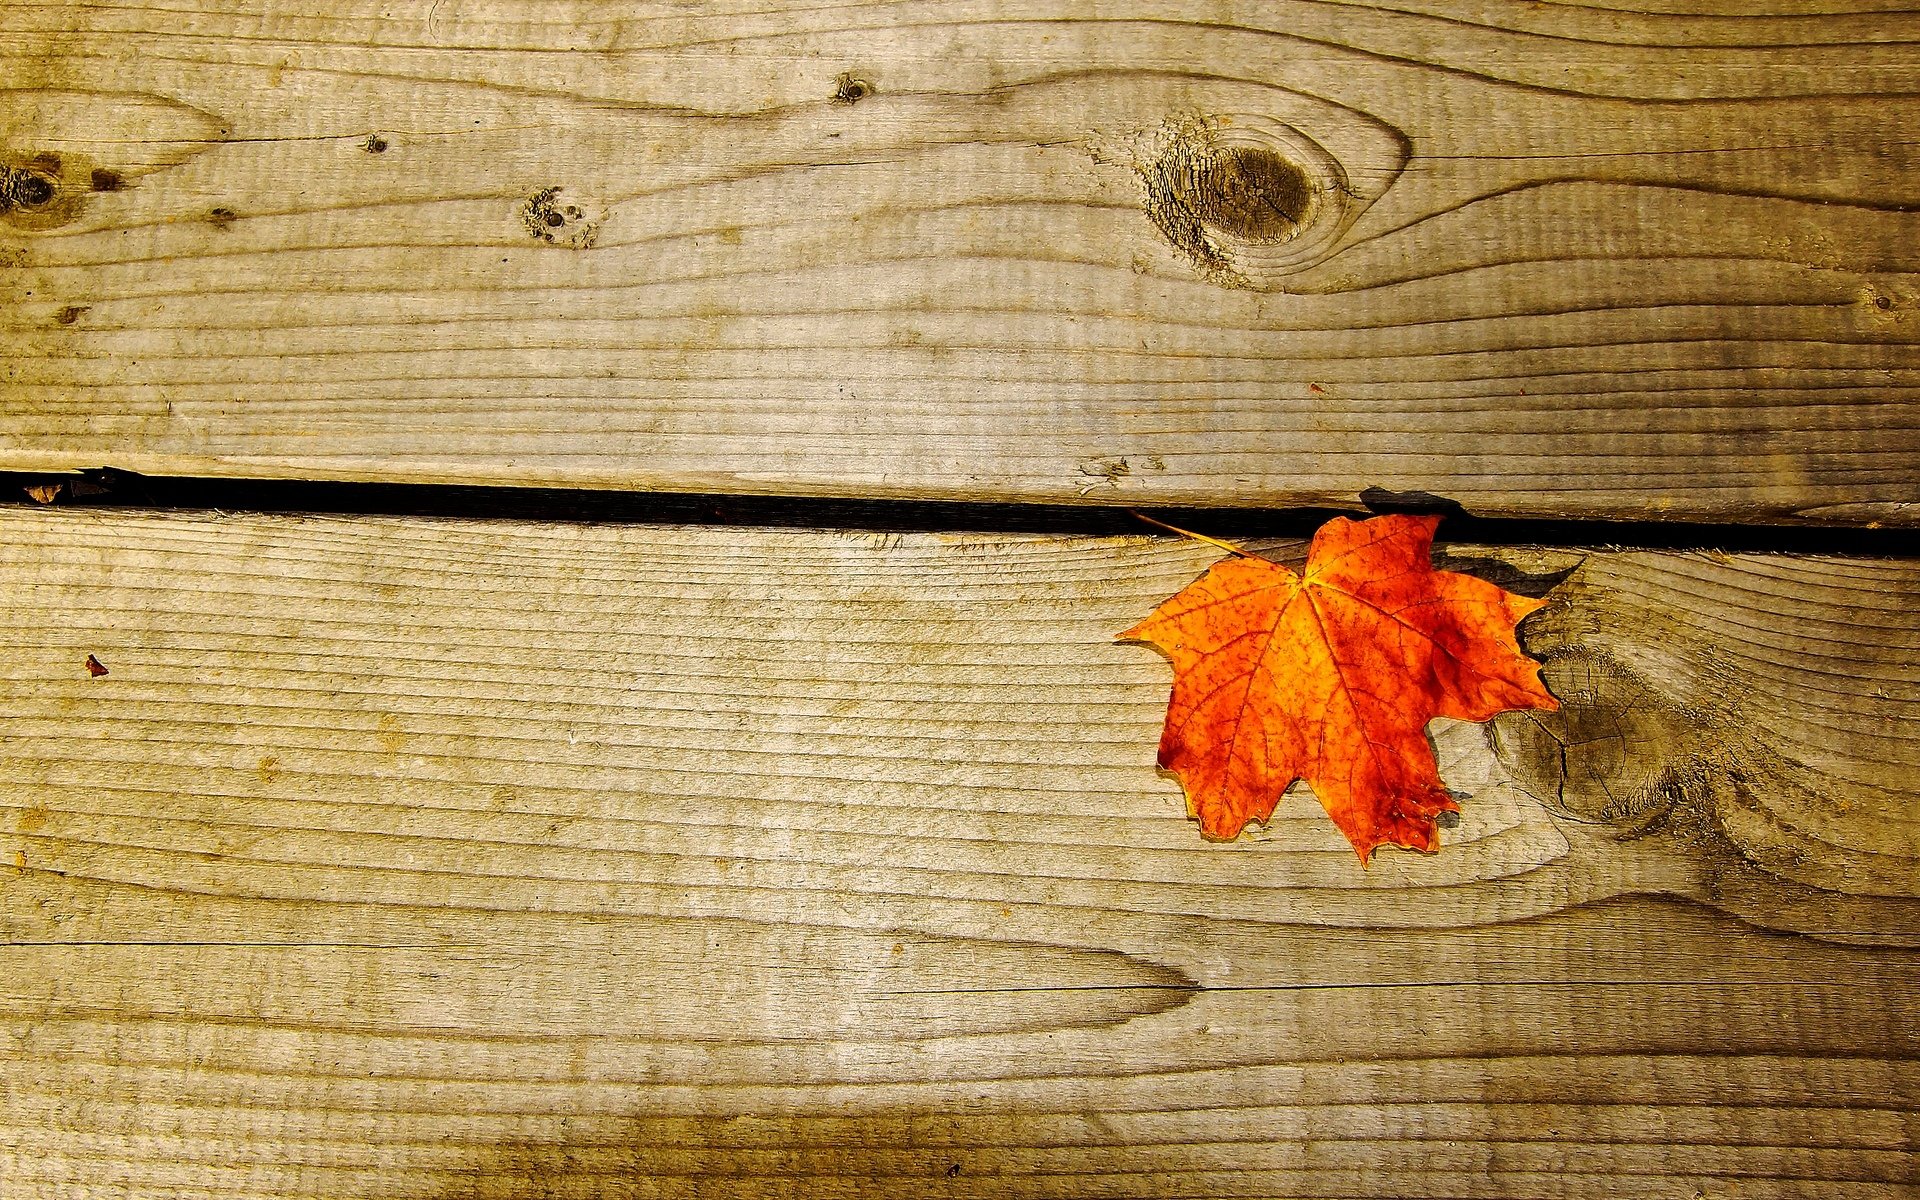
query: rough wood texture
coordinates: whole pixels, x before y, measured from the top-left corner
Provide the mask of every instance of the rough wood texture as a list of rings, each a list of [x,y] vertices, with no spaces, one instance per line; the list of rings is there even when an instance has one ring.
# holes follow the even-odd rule
[[[1138,1],[1092,9],[1055,0],[772,6],[343,0],[313,14],[188,0],[163,7],[107,2],[0,6],[0,208],[0,470],[116,466],[156,473],[581,484],[711,491],[1258,504],[1347,502],[1369,485],[1450,495],[1478,512],[1907,522],[1920,515],[1915,173],[1920,154],[1920,21],[1905,3],[1475,4]]]
[[[1310,800],[1290,796],[1266,832],[1226,847],[1202,843],[1151,760],[1169,672],[1157,655],[1111,636],[1202,569],[1211,552],[1188,543],[121,515],[0,511],[0,962],[1,1194],[25,1197],[511,1197],[1887,1196],[1915,1183],[1920,919],[1914,798],[1920,569],[1887,562],[1641,553],[1499,554],[1524,572],[1575,570],[1524,632],[1568,704],[1565,716],[1436,729],[1448,782],[1471,796],[1437,857],[1383,851],[1366,872]]]

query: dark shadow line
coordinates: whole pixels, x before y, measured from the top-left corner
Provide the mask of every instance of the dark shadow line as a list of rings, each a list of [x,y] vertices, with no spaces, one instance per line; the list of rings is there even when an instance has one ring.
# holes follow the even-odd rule
[[[1165,536],[1117,503],[1023,503],[747,495],[455,484],[269,480],[142,475],[110,467],[75,473],[0,472],[0,504],[39,508],[26,489],[57,486],[54,508],[184,511],[319,516],[375,516],[560,523],[723,526],[777,529],[823,529],[873,533],[1040,534],[1087,537]],[[1473,515],[1444,497],[1371,488],[1350,509],[1152,506],[1151,513],[1163,519],[1236,542],[1310,537],[1331,516],[1395,512],[1444,515],[1440,541],[1489,545],[1920,557],[1920,532],[1910,528],[1838,527],[1809,524],[1486,517]]]

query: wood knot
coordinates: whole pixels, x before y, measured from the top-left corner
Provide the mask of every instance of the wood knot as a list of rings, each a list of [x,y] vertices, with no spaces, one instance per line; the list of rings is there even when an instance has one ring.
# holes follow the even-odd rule
[[[0,162],[0,216],[17,227],[38,230],[63,225],[78,215],[82,197],[66,186],[64,176],[68,164],[61,154],[41,153],[26,157],[9,157]]]
[[[1675,785],[1690,766],[1695,754],[1695,733],[1687,720],[1648,685],[1608,656],[1576,648],[1549,657],[1541,676],[1562,705],[1558,712],[1525,711],[1502,714],[1489,727],[1494,753],[1522,788],[1562,815],[1583,821],[1643,828],[1666,812],[1676,796]]]
[[[6,173],[4,184],[0,184],[0,202],[12,207],[35,209],[43,207],[54,199],[58,192],[56,183],[46,175],[30,169],[10,169]]]
[[[1173,118],[1134,145],[1135,167],[1146,189],[1146,213],[1163,236],[1213,282],[1232,287],[1264,291],[1280,278],[1323,261],[1370,198],[1350,188],[1346,169],[1329,151],[1293,125],[1262,116],[1186,116]],[[1370,169],[1388,183],[1399,172],[1399,160]]]
[[[1314,199],[1312,182],[1300,166],[1263,147],[1226,147],[1186,158],[1175,184],[1180,201],[1205,225],[1250,242],[1278,242],[1293,237],[1307,221]]]
[[[95,165],[74,154],[41,152],[28,155],[0,155],[0,219],[16,228],[37,231],[66,225],[80,216],[91,193],[122,191],[130,185],[119,172]]]

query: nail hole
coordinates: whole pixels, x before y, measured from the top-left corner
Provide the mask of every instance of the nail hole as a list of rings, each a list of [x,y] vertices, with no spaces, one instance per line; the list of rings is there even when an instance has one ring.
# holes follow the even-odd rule
[[[519,214],[523,226],[531,236],[545,244],[583,250],[592,248],[598,235],[599,221],[587,218],[580,206],[560,201],[561,188],[557,185],[535,191],[520,207]]]
[[[850,72],[843,72],[836,79],[836,88],[833,98],[835,102],[851,105],[856,103],[872,94],[874,89],[870,82],[857,76]]]

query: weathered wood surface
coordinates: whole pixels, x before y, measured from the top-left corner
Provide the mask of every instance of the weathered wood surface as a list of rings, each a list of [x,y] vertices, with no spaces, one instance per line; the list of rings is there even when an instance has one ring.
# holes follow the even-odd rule
[[[314,14],[192,0],[162,7],[109,2],[0,7],[0,152],[11,170],[0,228],[0,470],[117,466],[151,473],[597,485],[703,491],[1221,504],[1347,503],[1369,486],[1447,494],[1478,512],[1913,522],[1920,510],[1920,368],[1915,367],[1920,18],[1903,2],[1650,5],[1138,1],[1092,9],[1055,0],[770,6],[344,0]]]
[[[0,510],[0,1029],[0,1193],[8,1197],[1243,1196],[1892,1196],[1917,1180],[1920,839],[1915,839],[1920,573],[1911,563],[1675,553],[1453,552],[1534,572],[1575,569],[1524,631],[1568,713],[1435,728],[1448,783],[1471,796],[1437,857],[1383,851],[1367,871],[1307,797],[1290,796],[1267,831],[1226,847],[1202,842],[1151,761],[1169,673],[1154,653],[1110,638],[1207,564],[1206,547],[1155,541],[163,516]]]

